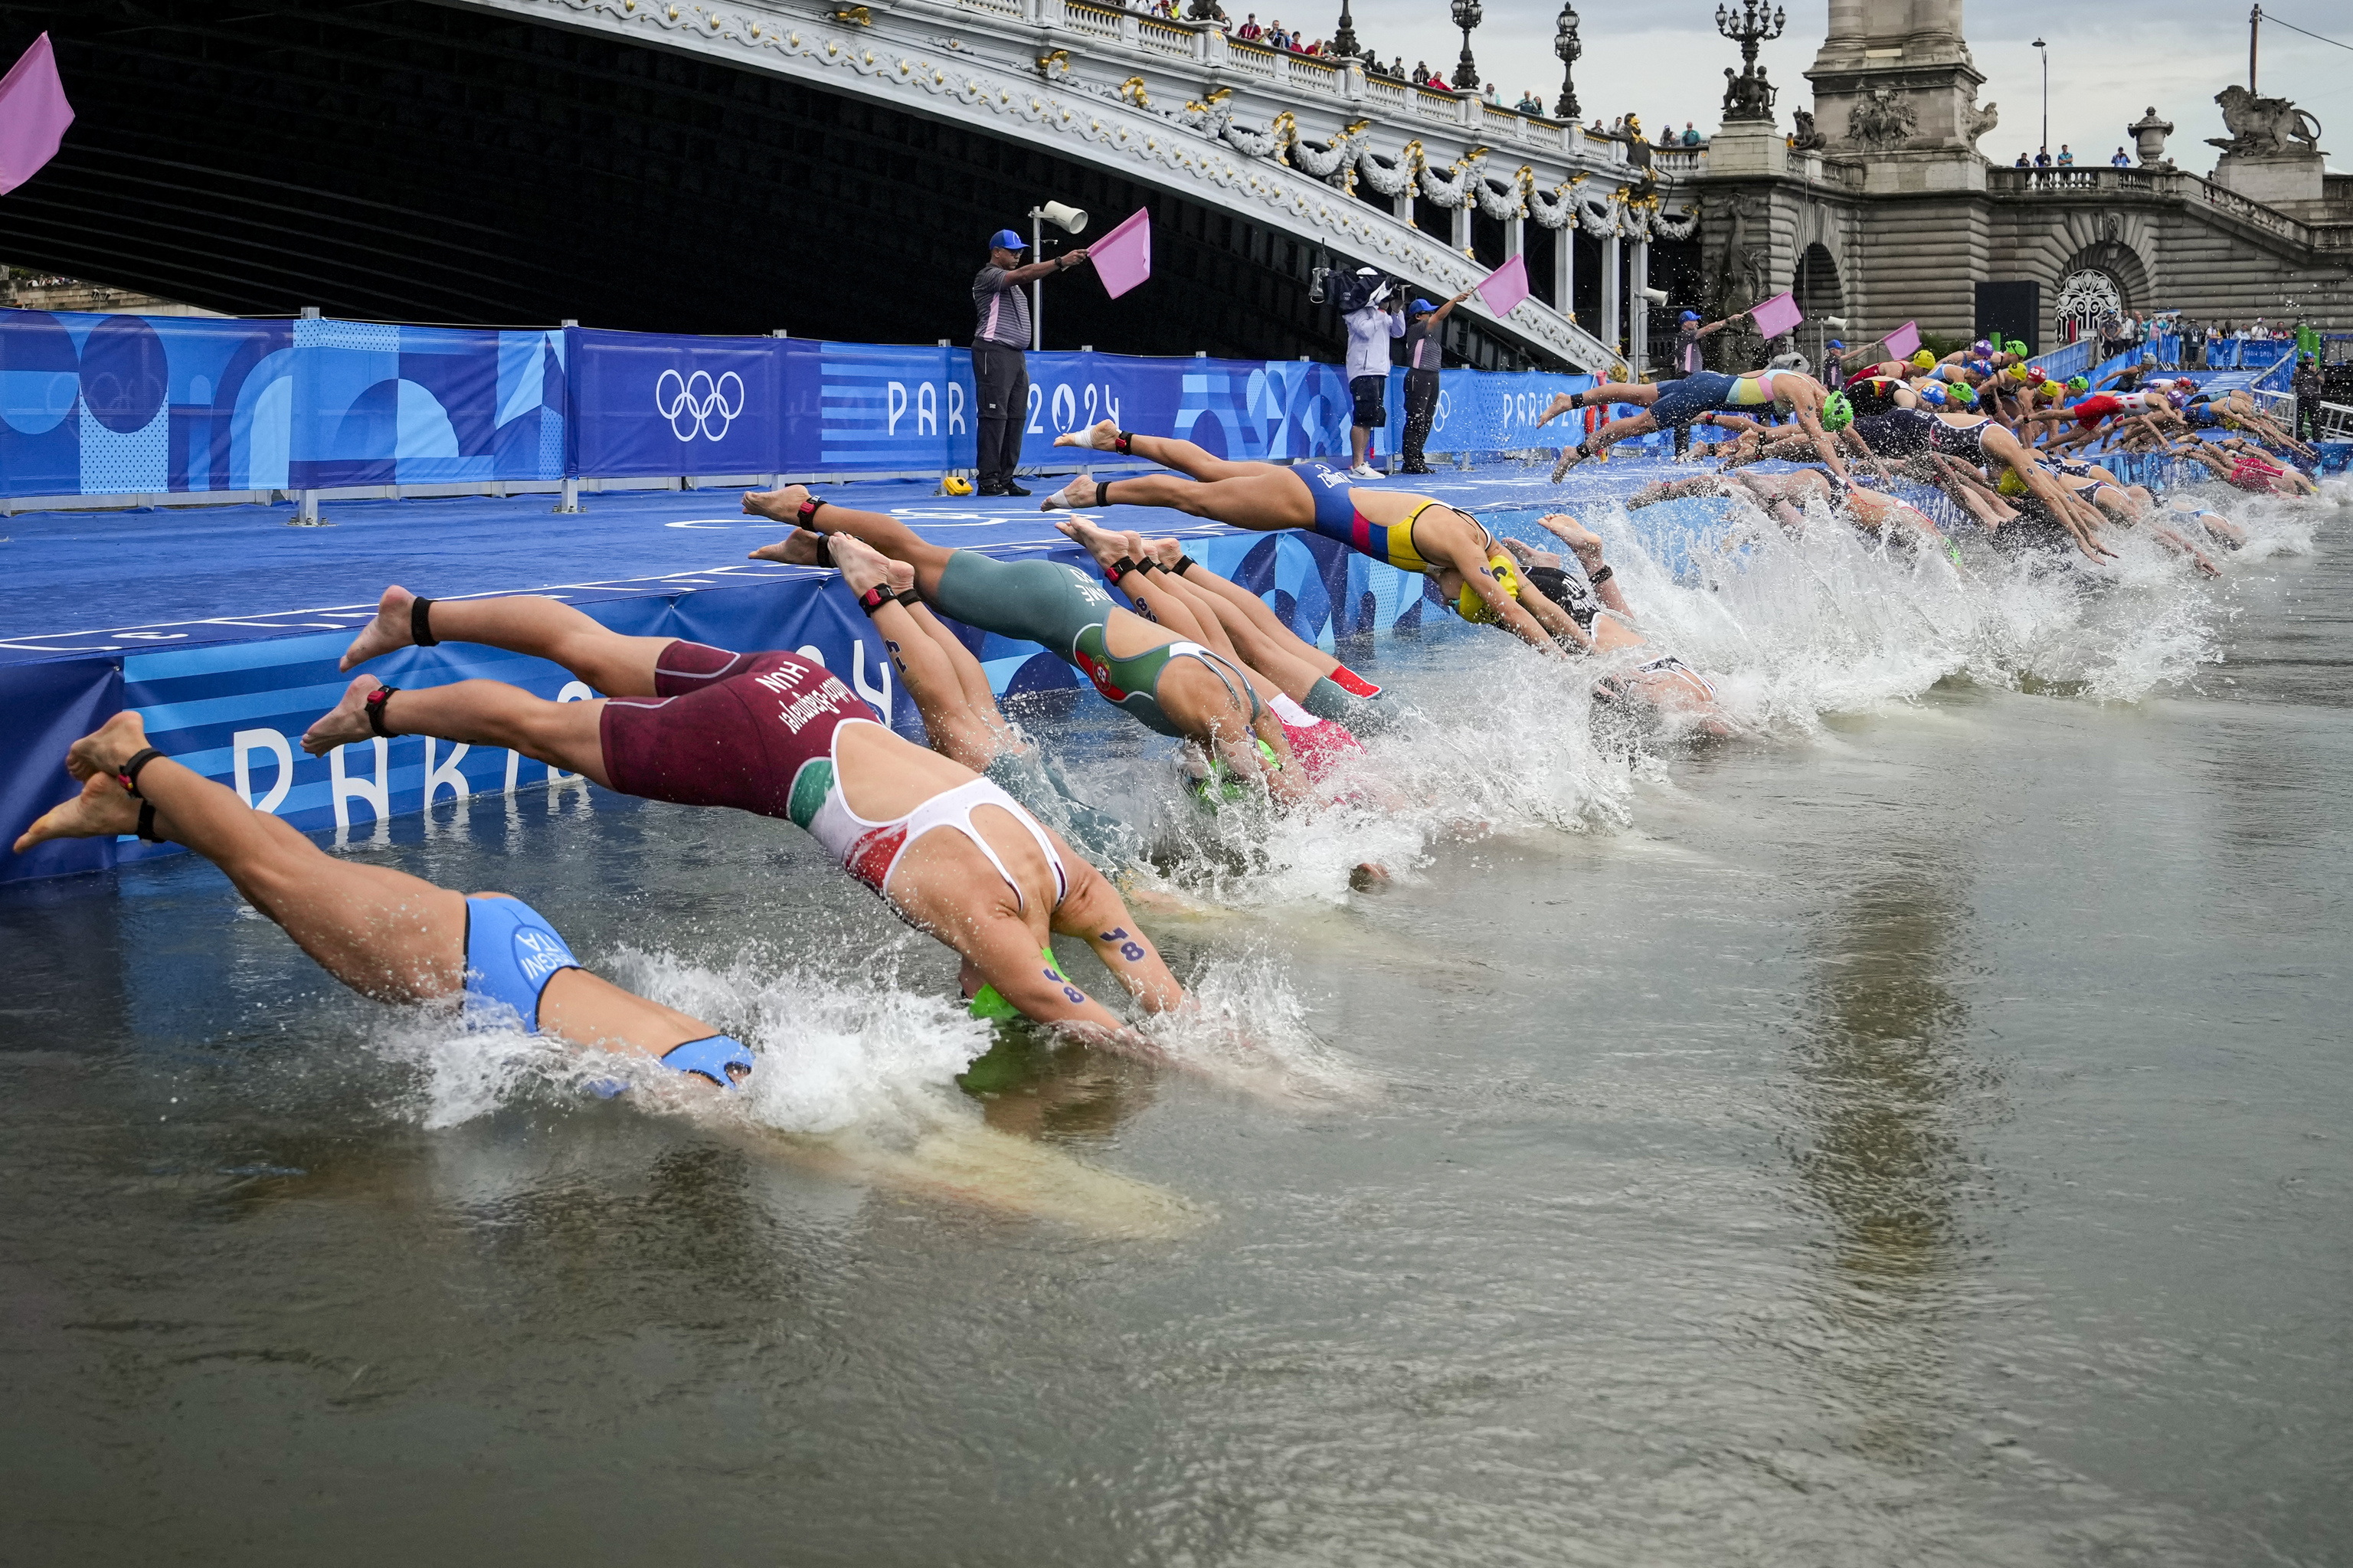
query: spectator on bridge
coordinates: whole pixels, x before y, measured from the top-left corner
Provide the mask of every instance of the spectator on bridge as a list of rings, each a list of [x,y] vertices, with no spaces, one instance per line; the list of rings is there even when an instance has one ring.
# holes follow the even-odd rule
[[[1369,302],[1343,317],[1348,334],[1345,372],[1355,406],[1350,434],[1354,464],[1348,471],[1352,478],[1368,480],[1384,477],[1369,464],[1375,430],[1385,429],[1388,418],[1384,403],[1391,360],[1389,342],[1406,335],[1405,302],[1394,281],[1377,291],[1379,302]],[[1373,269],[1359,269],[1360,278],[1378,278]]]
[[[2031,166],[2029,155],[2021,150],[2013,166],[2021,169],[2026,169]]]
[[[1029,244],[1009,228],[993,235],[988,261],[975,277],[971,290],[977,318],[972,350],[975,375],[977,491],[981,495],[1026,495],[1032,493],[1013,481],[1020,455],[1029,387],[1025,355],[1031,339],[1031,316],[1023,284],[1086,262],[1089,253],[1083,247],[1051,260],[1021,265],[1020,255]]]
[[[1687,120],[1682,137],[1682,143],[1687,147],[1694,147],[1702,144],[1703,137],[1695,129],[1693,122]]]
[[[2073,167],[2075,159],[2068,144],[2063,143],[2057,161],[2058,167]]]
[[[1524,90],[1523,96],[1517,102],[1516,109],[1518,112],[1529,114],[1543,114],[1544,106],[1542,101],[1532,90]]]
[[[2123,168],[2131,166],[2132,161],[2123,147],[2119,146],[2112,157],[2111,162],[2112,166]]]
[[[1243,40],[1257,41],[1262,37],[1264,29],[1256,22],[1255,12],[1247,14],[1245,22],[1238,31],[1237,36]]]
[[[2033,164],[2039,169],[2047,169],[2052,166],[2052,161],[2048,147],[2044,146],[2038,150]]]
[[[2290,384],[2295,401],[2295,430],[2300,440],[2317,440],[2323,387],[2323,378],[2318,360],[2314,355],[2300,355]]]

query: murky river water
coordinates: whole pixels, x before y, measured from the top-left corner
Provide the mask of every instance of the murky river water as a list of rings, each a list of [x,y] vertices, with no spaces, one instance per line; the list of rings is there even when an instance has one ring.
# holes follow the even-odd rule
[[[0,1561],[23,1562],[1024,1563],[2327,1563],[2353,1552],[2352,1226],[2353,560],[2333,504],[2209,588],[2155,561],[2091,608],[1928,581],[1899,606],[1900,568],[1845,548],[1759,558],[1755,581],[1635,596],[1714,667],[1759,736],[1696,749],[1588,743],[1584,701],[1466,633],[1381,651],[1376,668],[1435,715],[1380,755],[1389,778],[1444,804],[1292,831],[1213,884],[1221,910],[1155,918],[1174,963],[1250,1044],[1205,1025],[1166,1072],[1005,1041],[955,1085],[991,1037],[939,1004],[954,970],[783,825],[570,792],[478,800],[353,849],[455,885],[522,893],[608,970],[737,1026],[768,1053],[760,1097],[725,1116],[646,1085],[599,1101],[545,1048],[442,1032],[340,991],[206,869],[182,860],[0,895],[9,971],[0,1044]],[[1372,852],[1402,874],[1385,895],[1346,895],[1335,870]]]

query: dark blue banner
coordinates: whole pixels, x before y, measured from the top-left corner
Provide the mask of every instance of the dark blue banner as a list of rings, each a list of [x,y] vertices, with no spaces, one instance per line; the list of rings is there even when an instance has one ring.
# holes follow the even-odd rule
[[[600,477],[669,476],[777,471],[785,447],[787,341],[767,338],[701,338],[566,328],[572,387],[570,474]]]

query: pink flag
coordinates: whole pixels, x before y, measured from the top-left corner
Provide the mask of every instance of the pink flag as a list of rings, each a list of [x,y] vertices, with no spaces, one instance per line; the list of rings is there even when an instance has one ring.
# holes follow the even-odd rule
[[[1915,323],[1908,322],[1883,339],[1886,354],[1890,359],[1907,359],[1919,349],[1920,340]]]
[[[1109,296],[1117,299],[1147,280],[1151,273],[1151,231],[1148,209],[1139,209],[1103,238],[1088,247],[1090,259]]]
[[[1771,339],[1792,330],[1804,320],[1802,312],[1794,302],[1792,292],[1785,291],[1756,305],[1751,314],[1755,328],[1760,337]]]
[[[44,32],[0,80],[0,196],[14,190],[37,173],[57,153],[62,134],[75,118],[59,79],[48,35]]]
[[[1524,256],[1515,255],[1475,286],[1482,301],[1497,317],[1505,316],[1530,294]]]

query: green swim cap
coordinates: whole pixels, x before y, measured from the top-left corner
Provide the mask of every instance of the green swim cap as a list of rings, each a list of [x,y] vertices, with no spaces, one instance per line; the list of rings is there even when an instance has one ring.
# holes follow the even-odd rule
[[[1948,398],[1967,406],[1973,406],[1978,401],[1976,389],[1965,382],[1951,384],[1948,388]]]
[[[1852,424],[1855,417],[1852,403],[1844,391],[1833,391],[1826,397],[1822,406],[1822,421],[1826,429],[1833,433],[1843,429]]]
[[[2027,356],[2029,347],[2021,341],[2010,340],[2005,347],[2010,355],[2022,359]]]
[[[985,983],[970,1000],[969,1013],[972,1018],[990,1021],[1018,1019],[1021,1014],[993,984]],[[1071,984],[1050,946],[1040,948],[1045,967],[1054,978],[1067,987]]]
[[[1189,788],[1197,801],[1205,809],[1214,811],[1223,804],[1241,801],[1251,796],[1251,788],[1223,759],[1213,756],[1204,777],[1191,781]],[[1262,765],[1269,773],[1281,771],[1282,764],[1270,745],[1261,737],[1252,736]]]
[[[2089,391],[2090,384],[2087,377],[2080,375],[2068,378],[2066,385],[2069,391],[2077,395]]]

